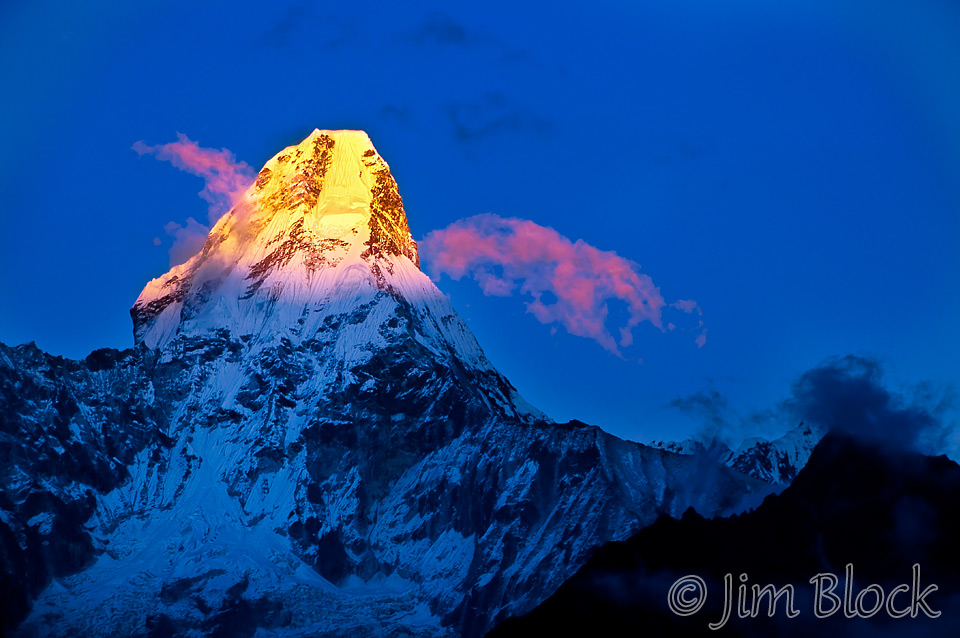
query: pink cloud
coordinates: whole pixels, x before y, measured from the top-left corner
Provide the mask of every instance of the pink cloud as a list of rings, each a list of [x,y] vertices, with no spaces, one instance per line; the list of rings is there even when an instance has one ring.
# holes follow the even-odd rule
[[[184,225],[172,221],[165,225],[164,230],[175,239],[169,251],[171,267],[185,262],[201,250],[209,233],[210,228],[198,222],[193,217],[188,217]]]
[[[703,314],[697,303],[692,300],[679,300],[670,305],[689,314],[696,313],[700,318],[698,322],[698,326],[700,333],[694,342],[701,348],[706,344],[706,336],[707,330],[702,319]],[[668,328],[672,330],[674,328]]]
[[[162,145],[150,146],[141,141],[136,142],[132,147],[139,155],[152,154],[159,160],[168,161],[181,170],[202,177],[205,181],[204,189],[198,194],[209,204],[209,222],[211,226],[226,212],[254,181],[255,171],[243,161],[237,161],[233,153],[227,149],[215,149],[202,147],[182,133],[177,133],[178,141]]]
[[[479,283],[485,295],[507,296],[516,292],[530,296],[526,309],[543,324],[559,324],[572,334],[593,339],[611,352],[620,355],[620,348],[633,344],[633,328],[645,320],[663,331],[662,313],[666,303],[650,277],[640,272],[637,264],[612,252],[600,250],[580,240],[574,242],[551,229],[527,220],[484,214],[457,221],[446,228],[429,233],[420,244],[432,277],[436,279],[445,273],[456,280],[468,275]],[[616,326],[620,340],[615,339],[608,327],[612,299],[626,303],[627,316],[622,325]],[[686,312],[700,311],[695,302],[683,300],[671,305]],[[555,300],[544,300],[548,292]]]
[[[670,304],[674,307],[687,313],[691,313],[695,311],[700,312],[698,305],[695,301],[691,300],[678,300],[672,304]]]
[[[178,140],[172,143],[150,146],[139,140],[131,147],[141,156],[146,154],[153,155],[158,159],[169,162],[181,170],[203,178],[206,186],[198,193],[208,204],[208,225],[201,224],[191,217],[182,225],[175,222],[167,223],[165,231],[175,239],[170,251],[171,265],[182,263],[198,252],[202,247],[209,230],[223,214],[228,212],[254,181],[255,171],[243,161],[237,161],[233,153],[227,149],[215,149],[202,147],[182,133],[177,133]]]

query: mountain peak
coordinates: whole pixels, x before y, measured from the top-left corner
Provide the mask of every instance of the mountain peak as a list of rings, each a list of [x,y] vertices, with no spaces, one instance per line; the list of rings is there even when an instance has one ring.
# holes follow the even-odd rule
[[[264,164],[252,186],[213,227],[201,251],[191,259],[148,283],[131,310],[136,340],[152,347],[163,345],[192,322],[195,328],[239,328],[242,334],[263,331],[265,315],[276,313],[278,307],[296,306],[296,321],[305,307],[334,298],[336,289],[349,289],[348,297],[364,286],[405,296],[432,285],[419,270],[418,250],[410,232],[399,189],[387,165],[364,131],[315,129],[304,141],[284,149]]]
[[[279,219],[293,226],[303,218],[326,238],[342,238],[340,232],[347,227],[356,235],[365,221],[371,234],[365,242],[368,248],[366,256],[386,254],[405,255],[418,266],[417,247],[411,236],[399,191],[387,164],[376,150],[365,131],[354,130],[315,130],[299,144],[286,148],[266,163],[246,197],[253,205],[264,213],[261,223],[266,225],[279,213],[288,213]]]

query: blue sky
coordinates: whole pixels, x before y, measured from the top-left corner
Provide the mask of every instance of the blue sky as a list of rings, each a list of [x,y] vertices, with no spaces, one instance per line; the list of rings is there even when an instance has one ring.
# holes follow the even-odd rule
[[[207,147],[228,148],[254,168],[316,128],[364,128],[394,170],[415,238],[480,212],[527,219],[638,263],[668,300],[695,299],[703,311],[709,342],[698,349],[689,333],[665,333],[642,323],[622,360],[588,339],[538,323],[519,297],[486,297],[472,280],[439,279],[491,358],[529,400],[558,419],[580,418],[630,438],[687,436],[699,419],[666,406],[676,398],[710,390],[727,400],[734,418],[777,403],[798,375],[831,355],[868,354],[883,360],[892,378],[903,383],[958,381],[960,285],[960,5],[932,0],[857,2],[699,2],[504,3],[196,3],[176,2],[4,3],[0,8],[0,176],[4,205],[0,220],[0,342],[35,342],[47,351],[78,359],[97,347],[133,345],[128,310],[146,282],[169,266],[167,223],[207,219],[202,180],[130,150],[136,141],[162,145],[183,133]]]

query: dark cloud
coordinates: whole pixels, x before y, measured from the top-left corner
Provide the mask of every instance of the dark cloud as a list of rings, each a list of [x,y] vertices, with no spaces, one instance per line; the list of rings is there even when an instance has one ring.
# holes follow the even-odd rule
[[[476,39],[465,27],[446,14],[438,13],[431,13],[426,19],[409,37],[418,44],[459,45],[464,45]]]
[[[792,398],[785,403],[785,408],[801,419],[829,430],[850,434],[862,440],[867,440],[898,448],[915,448],[921,451],[943,453],[954,433],[944,426],[944,418],[953,405],[952,392],[947,389],[937,392],[928,384],[898,392],[886,387],[883,367],[878,360],[852,355],[830,359],[801,375],[792,388]],[[929,450],[933,446],[939,446],[940,450]]]
[[[404,33],[404,38],[415,46],[424,48],[431,54],[436,54],[438,48],[444,47],[450,49],[457,48],[465,50],[470,49],[480,53],[485,61],[501,66],[501,71],[507,68],[514,70],[518,67],[536,68],[541,72],[547,71],[554,72],[559,68],[552,59],[548,62],[539,59],[535,52],[525,48],[518,48],[515,42],[502,39],[487,31],[468,26],[443,13],[434,12],[429,14],[415,28]]]
[[[401,121],[405,121],[409,119],[409,110],[406,106],[386,105],[380,109],[379,116],[384,119]]]
[[[717,434],[731,429],[730,409],[727,399],[714,389],[710,389],[697,392],[691,395],[676,398],[668,403],[665,407],[677,410],[694,418],[702,420],[705,425],[705,429]]]
[[[550,120],[537,114],[528,108],[514,101],[501,93],[489,93],[478,100],[471,102],[459,102],[450,104],[447,110],[457,139],[463,142],[509,133],[531,133],[539,135],[547,135],[552,127]]]
[[[259,46],[276,49],[283,49],[295,44],[309,43],[315,48],[326,50],[334,50],[347,43],[352,32],[352,22],[344,17],[331,15],[322,16],[316,12],[310,4],[301,2],[290,5],[278,12],[277,16],[267,27],[256,43]],[[309,38],[303,37],[309,34]]]
[[[784,429],[802,422],[826,432],[831,430],[850,434],[860,439],[903,449],[914,449],[923,453],[958,455],[956,429],[948,423],[956,405],[953,388],[927,383],[899,389],[892,389],[886,381],[882,362],[868,357],[848,355],[830,358],[799,376],[793,384],[788,398],[766,409],[740,414],[731,408],[727,399],[715,389],[703,390],[688,396],[678,397],[664,406],[681,412],[698,421],[702,426],[693,438],[708,445],[720,440],[728,444],[732,441]]]

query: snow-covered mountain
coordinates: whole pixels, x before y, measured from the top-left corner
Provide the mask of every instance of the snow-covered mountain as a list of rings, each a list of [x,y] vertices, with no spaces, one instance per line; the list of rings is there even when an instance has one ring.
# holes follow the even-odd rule
[[[733,448],[716,439],[707,441],[696,439],[688,439],[677,442],[654,441],[650,444],[654,447],[679,454],[707,454],[727,466],[771,484],[785,485],[790,483],[796,475],[805,465],[814,448],[824,435],[822,428],[801,423],[777,438],[770,440],[760,437],[750,437]]]
[[[580,422],[556,424],[526,402],[490,362],[440,290],[421,272],[396,183],[365,133],[354,131],[318,131],[269,160],[242,200],[214,226],[200,254],[148,284],[132,308],[135,348],[96,351],[81,362],[45,355],[34,346],[0,347],[0,624],[24,635],[237,635],[258,636],[481,635],[499,618],[524,612],[546,598],[601,542],[624,537],[666,512],[678,516],[691,505],[704,514],[726,513],[773,486],[704,454],[682,454],[624,441]]]
[[[840,427],[824,435],[797,476],[781,493],[767,498],[754,510],[737,516],[707,520],[691,511],[679,519],[664,517],[625,541],[601,546],[577,573],[531,613],[502,623],[489,638],[544,636],[628,636],[641,626],[647,636],[832,637],[897,636],[950,637],[960,635],[960,520],[954,513],[960,498],[960,465],[944,456],[926,456],[863,432],[852,434]],[[938,617],[929,617],[921,605],[897,620],[884,613],[854,615],[841,613],[814,613],[811,574],[835,574],[841,579],[848,564],[855,570],[845,586],[858,593],[873,583],[889,592],[909,579],[914,565],[921,569],[924,585],[932,582],[927,609]],[[730,572],[746,574],[750,583],[772,584],[775,589],[792,587],[796,594],[795,614],[788,616],[785,596],[770,614],[758,593],[759,614],[733,612],[719,631],[707,627],[724,617],[724,605],[735,601],[721,593]],[[696,613],[682,616],[669,610],[665,600],[672,584],[684,574],[697,574],[709,593]],[[910,428],[913,416],[904,416],[900,425]]]
[[[724,460],[727,465],[741,471],[771,483],[787,484],[793,481],[797,474],[806,464],[813,450],[826,433],[818,427],[800,422],[798,426],[788,431],[778,438],[771,440],[755,437],[743,441],[736,450],[731,450]]]

